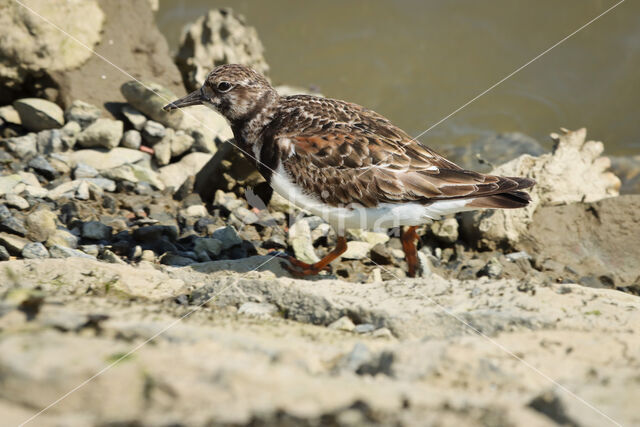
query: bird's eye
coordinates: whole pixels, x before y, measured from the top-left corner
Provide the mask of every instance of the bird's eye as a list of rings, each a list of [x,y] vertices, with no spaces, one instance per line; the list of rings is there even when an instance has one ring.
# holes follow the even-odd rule
[[[232,86],[229,82],[227,82],[223,81],[223,82],[218,83],[217,87],[218,91],[222,92],[226,92],[230,90]]]

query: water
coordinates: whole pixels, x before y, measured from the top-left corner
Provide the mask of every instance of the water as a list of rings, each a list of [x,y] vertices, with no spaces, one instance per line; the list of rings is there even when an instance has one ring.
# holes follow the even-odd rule
[[[474,0],[398,0],[391,2],[359,0],[310,2],[241,0],[230,1],[192,0],[161,0],[157,20],[172,49],[176,49],[182,27],[205,13],[210,7],[232,7],[256,27],[265,47],[273,82],[304,86],[315,85],[327,96],[356,102],[381,113],[412,135],[419,134],[616,3],[609,0],[547,0],[531,1],[497,0],[481,2]],[[544,143],[549,141],[548,134],[562,127],[572,129],[587,126],[590,138],[604,140],[607,154],[640,154],[640,2],[628,0],[497,87],[425,134],[420,140],[433,147],[451,144],[465,144],[481,136],[497,132],[518,131],[532,136]]]

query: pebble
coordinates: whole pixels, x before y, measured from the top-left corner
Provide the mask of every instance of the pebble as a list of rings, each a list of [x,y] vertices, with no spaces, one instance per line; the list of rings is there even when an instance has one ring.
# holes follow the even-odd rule
[[[0,107],[0,117],[5,123],[9,123],[17,125],[22,125],[18,111],[11,105],[8,105]]]
[[[117,147],[123,135],[123,124],[121,121],[104,118],[100,118],[91,124],[78,135],[77,144],[83,147],[98,147],[110,149]]]
[[[10,255],[8,251],[4,246],[0,245],[0,261],[6,261],[10,259]]]
[[[193,146],[194,138],[190,135],[183,132],[185,131],[178,130],[175,134],[170,143],[171,151],[171,156],[176,157],[181,155],[188,151]]]
[[[28,166],[34,169],[34,171],[48,180],[52,180],[56,178],[59,174],[57,170],[51,166],[51,165],[42,155],[38,155],[32,159],[28,162]]]
[[[222,249],[225,250],[242,243],[242,240],[238,234],[235,228],[231,226],[225,226],[217,229],[213,232],[211,237],[220,240],[222,245]]]
[[[72,121],[76,122],[84,129],[94,122],[100,117],[102,113],[101,109],[91,104],[76,99],[65,112],[64,116],[67,122]]]
[[[33,241],[44,242],[55,232],[57,228],[56,223],[57,215],[46,207],[43,207],[33,212],[26,217],[26,226],[28,229],[27,237]]]
[[[477,274],[478,277],[486,276],[493,279],[498,278],[502,275],[503,269],[501,264],[497,258],[491,258],[487,263]]]
[[[83,223],[82,228],[82,236],[89,239],[96,240],[107,240],[111,237],[112,231],[112,227],[106,225],[98,221],[91,221]]]
[[[96,177],[99,173],[95,168],[82,162],[78,162],[73,172],[73,174],[75,179],[87,178],[91,178]]]
[[[313,247],[310,228],[308,223],[305,218],[299,218],[290,228],[288,238],[289,243],[293,249],[295,257],[300,261],[311,264],[319,261],[320,260],[316,254]]]
[[[161,123],[166,126],[177,129],[180,127],[183,117],[182,111],[176,110],[169,112],[164,111],[162,107],[167,103],[167,99],[173,100],[177,98],[171,91],[158,84],[150,82],[144,83],[132,80],[124,83],[120,89],[122,94],[130,105],[153,120]]]
[[[79,248],[83,253],[89,255],[93,257],[97,257],[100,251],[100,247],[98,245],[94,244],[89,244],[87,245],[81,245]]]
[[[370,253],[370,257],[372,261],[376,264],[383,265],[388,265],[393,263],[393,256],[390,251],[385,245],[381,244],[377,244],[371,248]]]
[[[142,138],[148,145],[153,146],[164,138],[167,133],[167,130],[162,124],[152,120],[148,120],[145,124],[142,130]],[[170,131],[173,132],[173,130]]]
[[[105,248],[101,255],[101,259],[107,262],[115,264],[126,264],[120,257],[110,250]]]
[[[191,258],[169,252],[168,252],[160,257],[160,262],[165,265],[175,266],[176,267],[180,267],[187,266],[196,262]]]
[[[6,146],[10,152],[17,156],[18,158],[23,159],[30,157],[37,154],[37,136],[34,132],[26,135],[18,137],[9,138],[4,141]]]
[[[340,256],[344,259],[352,259],[357,260],[367,258],[370,250],[372,246],[370,242],[353,241],[349,241],[347,244],[347,250]]]
[[[159,166],[164,166],[169,164],[171,159],[171,145],[170,140],[165,139],[158,143],[154,145],[154,157]]]
[[[372,336],[375,338],[393,338],[393,336],[392,331],[385,327],[377,329],[373,332]]]
[[[511,253],[505,256],[508,261],[513,262],[520,260],[521,259],[530,260],[533,258],[525,251],[521,251],[517,252]]]
[[[216,238],[197,238],[194,243],[194,250],[197,255],[202,253],[206,254],[208,259],[214,259],[219,256],[222,251],[223,247],[222,241]]]
[[[132,129],[125,132],[122,139],[121,144],[123,147],[137,150],[139,149],[142,141],[142,137],[139,131],[134,129]]]
[[[86,181],[82,180],[79,184],[76,190],[75,194],[75,198],[79,200],[89,200],[90,196],[90,190],[89,188],[90,184]]]
[[[279,309],[276,305],[269,303],[250,302],[246,302],[241,304],[238,310],[238,314],[247,316],[263,318],[270,317],[278,313]]]
[[[354,331],[355,327],[354,323],[353,322],[348,316],[343,316],[328,325],[329,330],[330,329],[339,330],[350,332]]]
[[[57,229],[50,234],[46,241],[45,246],[50,247],[56,245],[72,248],[77,248],[78,238],[76,236],[67,230],[61,229]]]
[[[22,210],[28,209],[30,207],[29,202],[22,197],[19,196],[15,194],[10,194],[6,195],[5,200],[7,205]]]
[[[23,258],[28,259],[34,259],[49,258],[49,252],[43,244],[39,242],[31,242],[26,244],[22,250],[21,254]]]
[[[99,171],[106,170],[126,164],[138,163],[150,158],[149,154],[123,147],[117,147],[107,152],[95,149],[83,149],[74,151],[69,153],[70,160],[75,163],[84,163],[95,168]]]
[[[77,138],[80,133],[82,129],[80,125],[74,121],[70,121],[63,126],[60,131],[61,139],[66,149],[73,149],[77,141]]]
[[[150,262],[154,262],[155,260],[155,253],[151,250],[143,250],[140,256],[140,260],[143,261]]]
[[[27,233],[27,231],[22,220],[11,216],[0,221],[0,231],[4,231],[21,236],[25,236]]]
[[[266,249],[286,249],[287,245],[286,240],[284,236],[280,234],[272,234],[269,238],[263,241],[262,247]]]
[[[38,152],[44,154],[48,154],[62,151],[66,148],[64,142],[63,144],[61,129],[51,129],[49,130],[44,130],[37,133],[36,138],[36,143]]]
[[[372,332],[376,329],[375,325],[368,323],[364,323],[362,324],[356,325],[353,330],[355,333],[362,334]]]
[[[22,237],[7,233],[3,232],[0,232],[0,244],[4,246],[11,253],[15,255],[20,255],[23,249],[26,244],[30,243],[30,241]]]
[[[204,205],[192,205],[181,211],[182,215],[188,217],[197,218],[204,217],[208,215],[208,211]]]
[[[436,237],[440,242],[447,244],[451,244],[455,243],[458,239],[459,235],[459,230],[458,232],[459,224],[455,218],[447,218],[440,221],[436,221],[431,224],[431,231]]]
[[[69,248],[59,245],[54,245],[48,249],[51,257],[52,258],[63,258],[78,257],[82,258],[95,259],[95,257],[85,253],[77,249]]]
[[[46,129],[61,128],[64,124],[64,117],[63,110],[56,104],[50,101],[44,99],[34,98],[25,98],[14,101],[13,105],[20,117],[23,127],[29,131],[38,132]]]
[[[121,111],[124,116],[128,122],[132,125],[135,130],[140,131],[142,130],[147,120],[147,118],[140,112],[134,108],[127,104],[123,104]]]

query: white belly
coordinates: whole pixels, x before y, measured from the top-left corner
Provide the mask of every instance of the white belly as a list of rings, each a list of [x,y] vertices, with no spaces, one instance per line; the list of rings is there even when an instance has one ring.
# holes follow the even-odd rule
[[[339,233],[343,233],[347,229],[383,230],[404,225],[410,226],[419,225],[438,219],[442,216],[453,213],[468,210],[464,207],[472,200],[452,200],[438,201],[428,205],[424,205],[417,203],[408,203],[396,204],[384,203],[375,208],[367,208],[354,205],[342,207],[336,207],[325,204],[313,197],[303,193],[300,188],[293,183],[281,164],[271,178],[271,185],[276,192],[297,206],[310,212],[324,219]]]

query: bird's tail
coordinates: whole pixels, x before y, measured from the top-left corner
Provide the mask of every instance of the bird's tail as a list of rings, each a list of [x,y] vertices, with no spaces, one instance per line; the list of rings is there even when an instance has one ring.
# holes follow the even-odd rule
[[[473,199],[466,207],[474,208],[509,209],[519,208],[527,206],[531,200],[530,195],[526,192],[520,190],[535,186],[535,180],[529,178],[513,177],[508,177],[509,179],[517,182],[518,184],[517,190],[509,191],[504,193],[500,193],[488,196],[480,197]]]

